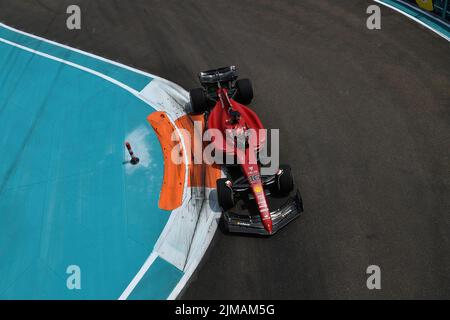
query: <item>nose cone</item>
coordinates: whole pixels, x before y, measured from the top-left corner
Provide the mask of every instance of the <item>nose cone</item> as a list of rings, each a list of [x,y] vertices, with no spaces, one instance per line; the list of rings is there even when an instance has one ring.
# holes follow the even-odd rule
[[[272,220],[270,219],[266,219],[268,220],[264,220],[263,222],[265,229],[270,233],[268,234],[272,234],[273,227]]]

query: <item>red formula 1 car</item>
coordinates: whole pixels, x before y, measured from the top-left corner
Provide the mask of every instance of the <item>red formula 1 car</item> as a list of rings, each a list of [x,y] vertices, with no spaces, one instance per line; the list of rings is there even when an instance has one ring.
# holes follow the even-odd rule
[[[197,114],[204,113],[205,117],[206,128],[221,133],[221,137],[213,136],[212,141],[216,155],[220,154],[222,160],[229,159],[220,163],[227,178],[217,179],[217,193],[219,204],[224,212],[223,218],[226,229],[231,232],[249,233],[265,235],[271,235],[300,215],[303,210],[303,204],[299,191],[294,188],[294,182],[290,166],[280,165],[274,173],[266,175],[261,174],[263,165],[259,155],[266,142],[266,133],[260,120],[253,110],[246,106],[253,100],[253,91],[251,83],[247,78],[238,80],[236,68],[232,66],[223,68],[201,72],[199,78],[202,88],[190,90],[190,112]]]

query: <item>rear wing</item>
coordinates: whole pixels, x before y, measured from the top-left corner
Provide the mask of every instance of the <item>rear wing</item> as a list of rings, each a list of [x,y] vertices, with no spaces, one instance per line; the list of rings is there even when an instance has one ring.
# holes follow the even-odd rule
[[[199,73],[199,79],[201,84],[206,87],[219,83],[223,84],[224,83],[228,83],[234,81],[238,78],[237,72],[235,66],[226,67],[215,69],[204,71]]]

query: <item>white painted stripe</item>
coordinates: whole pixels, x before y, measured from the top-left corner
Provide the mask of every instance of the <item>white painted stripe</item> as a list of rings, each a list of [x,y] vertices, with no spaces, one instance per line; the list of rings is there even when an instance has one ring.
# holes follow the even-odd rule
[[[435,29],[425,23],[419,19],[391,5],[386,3],[381,0],[373,0],[376,2],[392,9],[398,12],[411,19],[437,34],[448,41],[450,41],[450,37]]]
[[[161,81],[170,84],[181,91],[185,90],[181,86],[158,76],[152,74],[120,63],[97,55],[75,48],[43,38],[39,36],[22,31],[9,26],[4,24],[0,22],[0,27],[4,28],[23,35],[45,42],[53,45],[59,47],[91,57],[101,61],[103,61],[111,64],[137,73],[143,75],[156,79],[160,79]]]
[[[208,214],[206,223],[201,223],[202,227],[196,235],[194,242],[201,242],[199,243],[194,243],[193,248],[194,252],[192,252],[188,263],[185,269],[185,273],[180,280],[167,299],[172,300],[176,299],[185,287],[192,275],[195,271],[209,246],[218,227],[219,221],[221,217],[221,210],[218,206],[217,202],[208,200],[205,202],[205,206],[211,206],[212,210]]]
[[[131,93],[139,99],[147,103],[147,101],[140,96],[138,91],[108,76],[91,69],[60,58],[38,51],[19,44],[2,38],[0,38],[0,42],[16,47],[23,50],[43,57],[75,68],[86,72],[101,78],[118,86],[122,88]]]
[[[150,267],[156,259],[159,256],[154,252],[152,252],[138,272],[124,291],[117,300],[126,300],[144,276]]]

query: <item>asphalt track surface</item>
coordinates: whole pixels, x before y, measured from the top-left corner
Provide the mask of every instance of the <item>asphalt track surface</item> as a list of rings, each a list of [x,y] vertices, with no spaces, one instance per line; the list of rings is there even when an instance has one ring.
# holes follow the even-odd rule
[[[291,163],[305,202],[306,214],[271,239],[233,236],[219,231],[198,270],[182,297],[186,299],[299,299],[396,298],[450,298],[450,44],[431,32],[387,8],[382,8],[382,30],[371,31],[366,28],[366,8],[372,1],[358,0],[247,1],[237,0],[222,1],[64,0],[0,0],[0,20],[12,26],[154,73],[188,88],[197,87],[196,74],[200,70],[236,63],[241,74],[253,80],[256,97],[252,105],[268,128],[281,128],[281,154],[283,162]],[[82,13],[82,31],[68,31],[65,27],[66,9],[69,4],[80,4]],[[380,265],[382,274],[382,290],[366,289],[366,268],[371,264]]]

